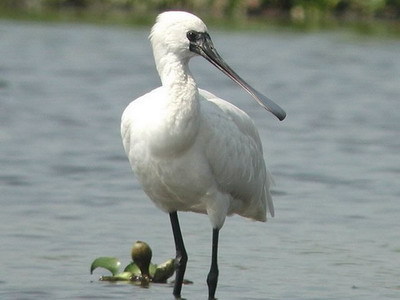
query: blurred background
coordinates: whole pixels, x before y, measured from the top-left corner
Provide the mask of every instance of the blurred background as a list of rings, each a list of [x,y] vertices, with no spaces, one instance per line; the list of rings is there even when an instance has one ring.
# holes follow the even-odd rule
[[[242,0],[153,0],[149,1],[133,0],[3,0],[0,4],[0,12],[3,17],[43,19],[52,20],[91,20],[97,22],[117,22],[139,24],[150,24],[156,15],[161,11],[169,9],[179,9],[188,10],[210,21],[231,26],[242,26],[256,23],[260,26],[270,23],[291,26],[311,28],[318,28],[332,26],[340,24],[358,25],[360,30],[373,30],[371,22],[375,23],[375,28],[379,24],[385,23],[389,31],[399,31],[400,0]]]
[[[127,284],[112,284],[98,281],[99,275],[108,275],[108,271],[97,269],[92,276],[89,271],[91,262],[98,256],[116,256],[126,265],[130,260],[130,249],[136,240],[146,241],[153,250],[153,263],[160,263],[176,255],[168,216],[156,208],[142,191],[131,170],[122,146],[119,130],[121,113],[131,101],[160,85],[148,39],[151,26],[160,10],[183,9],[194,12],[205,20],[216,48],[233,69],[252,85],[285,109],[287,117],[282,123],[260,108],[248,95],[202,58],[194,58],[189,64],[199,86],[231,102],[248,113],[258,128],[263,143],[265,159],[276,183],[273,189],[276,216],[265,223],[253,222],[236,216],[227,219],[220,235],[218,299],[374,300],[379,299],[400,299],[400,184],[400,77],[399,0],[251,0],[247,1],[207,0],[190,1],[82,0],[0,0],[0,299],[173,299],[171,285],[152,285],[147,289]],[[180,220],[189,260],[186,277],[195,283],[183,287],[183,298],[204,299],[207,291],[206,278],[210,265],[211,229],[207,216],[181,212]]]

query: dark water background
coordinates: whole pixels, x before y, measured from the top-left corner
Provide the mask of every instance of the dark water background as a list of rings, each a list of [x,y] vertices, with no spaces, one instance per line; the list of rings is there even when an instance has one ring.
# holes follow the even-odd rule
[[[228,63],[252,84],[284,107],[289,115],[284,122],[279,122],[262,110],[242,91],[202,59],[194,59],[191,66],[200,86],[228,99],[249,113],[256,123],[262,137],[267,163],[275,178],[274,194],[276,217],[265,224],[252,222],[238,217],[228,218],[220,236],[220,280],[216,296],[223,299],[400,299],[400,293],[400,41],[374,37],[358,37],[345,32],[308,33],[266,32],[253,33],[217,32],[211,31],[214,43]],[[127,265],[131,246],[135,240],[146,240],[151,246],[156,264],[174,256],[174,247],[168,216],[156,209],[143,193],[133,176],[123,152],[119,134],[120,115],[130,101],[159,85],[147,37],[149,29],[134,29],[90,26],[7,22],[0,21],[0,299],[172,299],[170,285],[152,285],[148,290],[127,284],[112,284],[96,281],[106,271],[96,270],[94,275],[89,274],[90,262],[98,256],[117,256]],[[181,215],[181,224],[190,259],[186,276],[195,283],[184,287],[183,294],[187,299],[206,299],[205,279],[210,265],[211,229],[207,216],[186,213]]]

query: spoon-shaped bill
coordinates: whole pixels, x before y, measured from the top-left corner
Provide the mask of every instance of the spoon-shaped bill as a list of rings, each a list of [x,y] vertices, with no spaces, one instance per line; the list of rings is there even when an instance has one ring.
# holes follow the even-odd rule
[[[270,99],[263,95],[252,87],[245,81],[234,71],[229,66],[222,58],[219,54],[214,47],[211,39],[208,33],[197,33],[196,31],[195,36],[189,37],[190,42],[190,50],[204,57],[205,58],[235,82],[249,93],[262,107],[269,111],[277,117],[281,121],[285,119],[286,115],[285,111],[278,105]]]

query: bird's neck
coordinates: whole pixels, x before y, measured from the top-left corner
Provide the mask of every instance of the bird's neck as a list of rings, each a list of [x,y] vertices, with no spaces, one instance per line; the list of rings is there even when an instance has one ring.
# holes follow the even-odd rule
[[[173,148],[178,147],[187,148],[194,141],[199,125],[199,113],[200,109],[199,98],[199,92],[196,83],[192,76],[188,67],[188,61],[182,61],[172,55],[165,55],[159,60],[157,60],[157,69],[159,73],[165,93],[164,103],[160,104],[163,106],[163,126],[165,131],[165,137],[169,137],[164,146],[170,143]],[[170,150],[177,152],[177,149]],[[169,152],[164,149],[164,153]]]
[[[175,101],[184,101],[188,100],[190,101],[192,97],[196,97],[198,92],[197,86],[188,67],[188,59],[179,59],[176,55],[172,54],[164,54],[156,60],[156,66],[161,79],[162,85],[169,93],[172,99],[168,100]]]

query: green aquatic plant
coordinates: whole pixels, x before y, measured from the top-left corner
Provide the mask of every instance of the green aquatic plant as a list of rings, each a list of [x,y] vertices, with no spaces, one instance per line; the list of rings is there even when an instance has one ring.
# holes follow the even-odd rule
[[[121,263],[118,258],[105,256],[96,258],[92,263],[90,269],[91,275],[95,269],[102,268],[111,272],[112,276],[101,276],[100,281],[122,281],[137,282],[143,285],[147,285],[151,282],[160,283],[166,283],[168,279],[174,274],[175,268],[175,259],[170,259],[163,263],[158,265],[151,263],[152,253],[150,246],[146,243],[138,240],[133,246],[131,252],[132,262],[128,264],[122,272],[119,272],[120,270]]]

